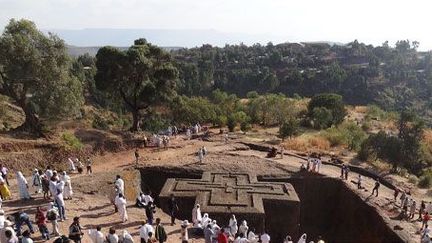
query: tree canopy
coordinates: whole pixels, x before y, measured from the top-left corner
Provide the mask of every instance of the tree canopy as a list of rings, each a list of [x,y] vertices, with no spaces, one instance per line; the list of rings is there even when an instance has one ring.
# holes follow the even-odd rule
[[[336,94],[318,94],[311,99],[308,105],[308,109],[309,115],[313,120],[320,122],[322,124],[321,128],[325,128],[333,125],[337,125],[343,122],[344,118],[347,113],[341,96]],[[325,120],[325,122],[322,121]]]
[[[54,118],[76,116],[83,102],[82,89],[81,83],[70,72],[71,63],[66,51],[64,42],[58,37],[52,34],[46,35],[39,31],[33,22],[26,20],[18,20],[11,19],[0,38],[0,93],[10,97],[16,104],[22,108],[25,113],[25,123],[19,128],[37,135],[42,135],[42,124],[39,118]]]
[[[149,43],[144,39],[138,39],[134,43],[128,50],[122,51],[116,48],[107,46],[100,49],[96,56],[97,60],[96,62],[97,72],[95,78],[97,88],[108,92],[117,97],[122,99],[128,109],[132,112],[133,118],[132,131],[138,130],[143,111],[146,112],[153,106],[170,99],[175,95],[175,87],[179,73],[173,64],[169,54],[160,48]]]

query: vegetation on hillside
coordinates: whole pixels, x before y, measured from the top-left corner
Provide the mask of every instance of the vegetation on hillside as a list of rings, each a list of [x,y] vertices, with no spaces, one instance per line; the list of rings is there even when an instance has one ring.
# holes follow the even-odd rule
[[[418,42],[399,41],[393,49],[386,43],[376,47],[354,41],[345,46],[331,46],[327,44],[304,44],[286,43],[278,45],[228,45],[222,48],[205,45],[201,47],[167,52],[143,39],[138,39],[126,51],[107,46],[100,49],[95,57],[83,55],[73,60],[66,55],[64,42],[54,34],[44,35],[30,20],[11,20],[0,37],[0,95],[0,104],[11,103],[22,108],[25,119],[20,129],[39,136],[44,135],[44,121],[56,122],[65,119],[81,119],[94,128],[105,130],[116,129],[136,131],[141,130],[158,132],[170,125],[189,126],[198,123],[227,128],[231,131],[241,130],[245,133],[256,127],[278,127],[278,135],[287,147],[305,150],[312,147],[324,150],[334,147],[341,147],[358,153],[359,158],[368,161],[385,161],[390,163],[395,171],[403,169],[420,176],[421,186],[432,185],[432,172],[425,169],[432,165],[432,137],[426,129],[426,121],[430,121],[430,107],[432,103],[432,53],[417,53]],[[75,150],[82,149],[83,145],[72,133],[62,133],[61,138],[68,148]],[[349,113],[346,104],[367,105],[362,115]],[[8,113],[9,107],[1,105],[0,116]]]
[[[6,27],[0,38],[0,93],[12,99],[16,105],[22,108],[25,114],[25,121],[19,129],[41,136],[43,128],[40,118],[57,118],[62,117],[75,116],[79,113],[79,109],[83,103],[83,96],[81,83],[69,71],[71,64],[63,40],[52,34],[46,35],[37,29],[33,22],[26,20],[21,20],[17,21],[12,19]]]

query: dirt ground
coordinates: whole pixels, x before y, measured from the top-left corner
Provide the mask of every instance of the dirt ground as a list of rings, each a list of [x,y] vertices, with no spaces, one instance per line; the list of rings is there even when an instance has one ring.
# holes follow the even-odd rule
[[[94,162],[92,175],[78,174],[71,174],[74,193],[73,199],[66,201],[66,214],[68,218],[65,222],[60,222],[61,232],[66,235],[73,216],[80,216],[82,225],[86,234],[83,242],[91,242],[87,235],[87,230],[95,228],[98,224],[103,227],[102,232],[107,233],[109,227],[115,227],[119,235],[122,230],[126,230],[133,235],[135,242],[139,242],[139,228],[142,221],[146,219],[144,210],[134,207],[135,197],[138,192],[138,173],[134,168],[134,154],[132,150],[115,153],[107,153],[102,156],[93,157]],[[140,149],[141,158],[140,167],[165,166],[192,168],[203,170],[220,170],[253,172],[259,174],[282,174],[297,171],[303,161],[299,158],[287,155],[283,158],[267,159],[265,152],[251,150],[246,146],[237,142],[248,139],[232,135],[229,143],[225,144],[220,136],[212,136],[213,141],[187,140],[181,136],[172,139],[168,149],[148,148]],[[370,178],[364,178],[365,190],[358,191],[356,185],[351,181],[358,176],[354,173],[350,173],[350,179],[346,182],[352,189],[360,194],[364,200],[379,207],[381,215],[399,226],[412,235],[414,239],[419,239],[418,231],[421,225],[418,221],[408,222],[395,219],[401,209],[393,203],[393,191],[382,185],[380,189],[380,197],[370,197],[374,181]],[[4,201],[3,208],[8,215],[18,210],[24,210],[34,219],[35,207],[48,204],[50,200],[44,200],[40,194],[33,194],[34,199],[27,201],[16,200],[18,194],[15,180],[13,176],[10,180],[14,200]],[[129,219],[126,223],[122,223],[118,214],[114,213],[114,209],[109,199],[113,189],[113,185],[116,174],[121,174],[125,180]],[[173,227],[169,225],[169,216],[158,209],[155,217],[161,218],[168,235],[168,243],[180,242],[180,223],[179,219]],[[340,177],[340,171],[338,167],[326,165],[321,168],[321,173],[331,177]],[[209,152],[203,164],[199,163],[195,154],[200,146],[206,146]],[[424,191],[418,190],[412,190],[417,202],[424,198]],[[33,237],[41,243],[38,231]],[[204,242],[203,239],[193,239],[189,242]],[[31,182],[30,175],[27,175],[28,181]]]

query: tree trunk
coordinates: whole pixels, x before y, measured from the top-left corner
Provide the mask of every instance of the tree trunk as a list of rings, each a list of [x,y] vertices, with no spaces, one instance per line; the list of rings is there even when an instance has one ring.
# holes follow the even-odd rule
[[[134,132],[139,131],[140,127],[140,126],[139,122],[141,117],[140,118],[139,110],[134,110],[132,111],[133,119],[133,123],[131,128],[130,129],[131,132]]]
[[[22,108],[25,114],[25,120],[23,124],[14,130],[27,132],[34,135],[35,135],[39,137],[44,137],[44,135],[42,129],[42,123],[39,118],[30,105],[25,104],[21,104],[21,108]]]

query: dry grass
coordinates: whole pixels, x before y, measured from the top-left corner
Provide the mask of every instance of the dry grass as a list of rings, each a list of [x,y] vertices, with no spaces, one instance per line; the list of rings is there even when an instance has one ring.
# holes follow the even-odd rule
[[[326,139],[322,137],[318,136],[319,137],[314,137],[309,139],[309,142],[311,146],[322,150],[326,150],[330,149],[330,142]]]
[[[361,113],[366,114],[367,110],[368,112],[368,107],[366,106],[355,106],[353,110],[358,113]]]
[[[428,147],[432,147],[432,130],[428,129],[427,130],[425,129],[423,139],[423,141]]]
[[[305,152],[309,151],[310,149],[325,150],[326,150],[330,149],[330,142],[326,139],[320,136],[301,136],[299,137],[298,137],[286,140],[283,144],[285,148],[298,151]]]

